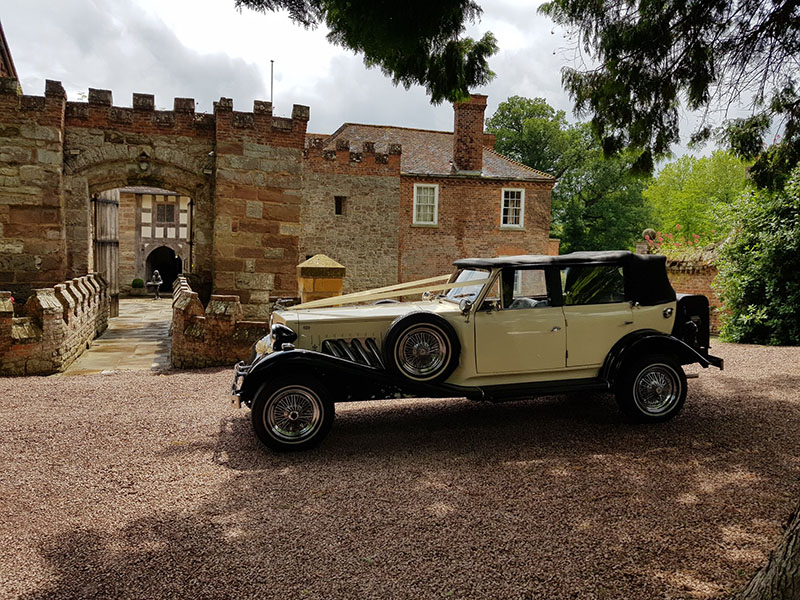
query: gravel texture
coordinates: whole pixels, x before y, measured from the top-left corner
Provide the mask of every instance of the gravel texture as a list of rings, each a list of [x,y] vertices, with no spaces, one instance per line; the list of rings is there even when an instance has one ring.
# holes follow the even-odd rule
[[[800,492],[800,348],[771,348],[716,344],[715,353],[726,358],[726,371],[707,370],[690,382],[689,398],[681,416],[662,426],[638,426],[625,423],[608,395],[572,395],[494,405],[463,400],[403,400],[339,405],[334,429],[319,450],[280,456],[263,449],[252,436],[248,410],[230,408],[227,397],[231,370],[0,379],[0,598],[502,598],[595,599],[718,598],[741,586],[766,558]]]

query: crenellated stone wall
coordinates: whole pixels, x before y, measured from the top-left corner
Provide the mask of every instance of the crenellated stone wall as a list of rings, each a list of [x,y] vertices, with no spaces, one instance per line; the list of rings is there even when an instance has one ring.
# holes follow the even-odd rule
[[[11,291],[0,291],[0,375],[45,375],[62,371],[88,348],[88,343],[106,329],[109,316],[109,302],[108,285],[100,275],[94,273],[58,284],[51,288],[35,288],[26,301],[21,316],[15,316]]]
[[[171,359],[172,366],[176,368],[200,368],[214,366],[229,366],[248,358],[252,344],[269,332],[269,324],[264,321],[243,321],[243,310],[239,297],[235,295],[212,295],[205,309],[197,293],[192,290],[185,277],[179,277],[174,284]]]

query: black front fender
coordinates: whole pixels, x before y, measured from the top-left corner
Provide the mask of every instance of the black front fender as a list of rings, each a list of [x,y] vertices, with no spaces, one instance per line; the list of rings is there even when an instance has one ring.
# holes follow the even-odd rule
[[[674,357],[681,365],[692,364],[699,364],[704,368],[714,366],[722,369],[724,364],[721,358],[703,354],[676,337],[654,330],[640,330],[627,335],[617,342],[608,355],[601,372],[601,377],[609,383],[613,383],[622,367],[628,359],[648,354],[665,354]]]
[[[240,394],[242,401],[249,405],[262,384],[272,379],[289,375],[302,378],[305,374],[319,379],[334,396],[334,401],[347,401],[386,398],[402,394],[432,397],[449,397],[466,395],[464,389],[444,384],[429,384],[407,381],[385,370],[314,351],[301,349],[272,352],[251,365],[241,383]]]

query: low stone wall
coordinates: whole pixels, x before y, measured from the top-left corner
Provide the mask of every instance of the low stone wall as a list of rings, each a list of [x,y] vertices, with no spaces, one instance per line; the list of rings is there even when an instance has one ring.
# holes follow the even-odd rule
[[[677,293],[694,294],[702,294],[708,298],[710,307],[710,330],[712,334],[718,334],[720,329],[720,319],[724,309],[723,303],[712,286],[718,272],[715,265],[700,261],[685,261],[667,260],[667,266],[668,276],[673,287]]]
[[[0,291],[0,375],[43,375],[62,371],[88,348],[88,343],[107,328],[109,313],[109,296],[107,283],[100,274],[91,274],[86,276],[66,281],[51,288],[34,289],[24,305],[23,316],[15,317],[11,291]]]
[[[235,295],[211,295],[208,305],[204,308],[197,293],[193,291],[185,277],[179,276],[173,287],[173,309],[171,363],[174,368],[199,368],[213,366],[227,366],[248,358],[252,344],[269,332],[269,323],[262,321],[243,321],[243,310],[239,297]]]

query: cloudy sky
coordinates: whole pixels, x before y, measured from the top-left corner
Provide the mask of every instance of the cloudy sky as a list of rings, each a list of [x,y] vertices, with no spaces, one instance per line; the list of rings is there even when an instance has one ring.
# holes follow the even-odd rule
[[[293,103],[311,106],[310,132],[331,133],[345,121],[451,130],[453,117],[451,105],[431,106],[423,87],[397,88],[377,69],[366,69],[360,57],[327,43],[324,27],[308,31],[292,23],[283,13],[262,15],[249,11],[237,12],[232,0],[5,0],[1,19],[25,93],[43,94],[45,79],[62,80],[71,100],[82,99],[89,87],[112,90],[115,105],[130,106],[132,92],[155,94],[157,107],[171,109],[173,97],[194,97],[199,111],[211,112],[213,102],[222,96],[234,98],[234,109],[250,111],[254,99],[270,99],[270,60],[274,60],[274,113],[289,117]],[[473,91],[489,95],[488,117],[508,96],[544,97],[552,106],[565,110],[572,119],[572,104],[560,85],[560,69],[568,61],[567,42],[547,18],[537,13],[538,1],[502,0],[480,0],[485,12],[480,22],[471,26],[468,33],[476,38],[488,29],[498,37],[501,50],[489,62],[497,77],[486,87]]]

